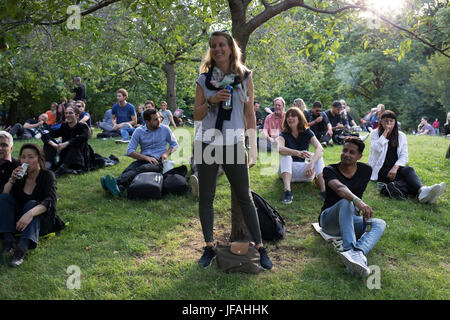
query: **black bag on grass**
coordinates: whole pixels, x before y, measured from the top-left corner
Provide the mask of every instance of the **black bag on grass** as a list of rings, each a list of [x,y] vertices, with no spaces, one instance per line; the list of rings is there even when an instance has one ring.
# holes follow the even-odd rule
[[[161,199],[162,195],[163,177],[161,173],[153,172],[144,172],[135,176],[129,187],[127,191],[127,199]]]
[[[188,189],[188,185],[187,181],[185,177],[179,174],[172,174],[164,177],[163,186],[163,193],[166,194],[170,194],[183,195],[187,193]]]
[[[183,166],[176,167],[170,170],[163,174],[164,179],[163,184],[163,194],[171,194],[182,195],[186,194],[189,189],[187,181],[185,177],[187,173],[187,168],[184,164]]]
[[[286,231],[285,225],[285,221],[279,213],[276,208],[272,207],[265,199],[253,191],[251,191],[254,203],[257,209],[260,227],[262,239],[268,241],[276,241],[284,238]]]

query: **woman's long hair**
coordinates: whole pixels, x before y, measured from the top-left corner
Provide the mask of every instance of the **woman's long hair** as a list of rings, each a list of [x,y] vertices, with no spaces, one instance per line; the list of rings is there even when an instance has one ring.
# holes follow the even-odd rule
[[[286,111],[282,126],[283,130],[283,132],[290,134],[292,133],[292,130],[287,122],[287,118],[292,115],[298,118],[298,123],[297,128],[298,132],[305,132],[309,127],[306,118],[304,114],[299,108],[295,107],[291,107]]]
[[[40,166],[41,170],[45,168],[45,154],[43,150],[39,145],[31,143],[27,143],[23,145],[22,146],[19,153],[19,158],[22,154],[23,150],[27,149],[31,149],[35,151],[38,157],[38,162]]]
[[[209,44],[211,48],[211,40],[213,36],[221,36],[226,38],[228,44],[231,49],[230,68],[231,72],[238,76],[242,78],[246,72],[251,72],[241,61],[241,55],[242,57],[241,51],[237,43],[227,31],[216,31],[211,34],[209,41]],[[210,47],[207,51],[200,67],[200,73],[204,73],[209,71],[215,66],[215,62],[211,55],[211,49]]]
[[[398,123],[396,114],[393,111],[387,110],[381,114],[380,123],[378,130],[378,135],[380,136],[383,134],[384,130],[383,125],[382,127],[381,122],[384,118],[388,118],[396,120],[395,121],[394,127],[388,137],[389,142],[391,146],[395,148],[398,147],[398,135],[399,137],[398,128]]]

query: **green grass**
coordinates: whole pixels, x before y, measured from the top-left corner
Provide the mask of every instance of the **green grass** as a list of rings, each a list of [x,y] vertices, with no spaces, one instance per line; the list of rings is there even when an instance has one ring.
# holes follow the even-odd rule
[[[287,238],[275,244],[267,243],[268,251],[276,269],[258,275],[226,274],[215,268],[202,270],[196,265],[204,244],[198,214],[198,202],[190,195],[184,197],[168,196],[158,201],[129,201],[123,198],[114,198],[101,189],[99,176],[110,174],[117,177],[132,160],[125,156],[126,145],[115,145],[113,140],[104,141],[91,138],[90,143],[96,153],[106,156],[113,154],[121,158],[118,165],[78,176],[61,177],[58,181],[58,215],[70,225],[53,239],[41,239],[37,249],[28,254],[23,265],[16,269],[0,265],[0,299],[325,299],[449,299],[449,202],[448,191],[434,205],[422,204],[411,198],[406,201],[390,200],[378,194],[374,183],[370,183],[364,196],[365,201],[374,209],[376,216],[387,221],[387,228],[379,242],[368,255],[369,265],[379,265],[381,272],[381,289],[369,290],[364,279],[348,274],[335,251],[311,228],[311,223],[316,222],[322,203],[317,190],[311,183],[293,184],[294,201],[289,207],[280,204],[283,186],[276,173],[277,163],[272,166],[262,161],[251,171],[251,187],[278,208],[287,222]],[[449,142],[443,138],[408,136],[409,164],[415,168],[425,185],[443,182],[449,183],[449,160],[444,159]],[[218,238],[230,233],[230,202],[229,185],[224,175],[218,181],[215,209],[215,233]],[[80,290],[68,290],[66,283],[69,276],[66,271],[70,265],[78,265],[82,274]],[[325,149],[325,164],[338,162],[341,146]],[[362,161],[367,161],[370,148],[367,144]],[[21,145],[18,141],[13,151],[16,158]]]

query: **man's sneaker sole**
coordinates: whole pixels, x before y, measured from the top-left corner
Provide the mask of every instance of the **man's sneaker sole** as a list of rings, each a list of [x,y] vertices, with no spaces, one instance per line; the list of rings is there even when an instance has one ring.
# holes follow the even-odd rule
[[[190,185],[193,196],[197,198],[199,197],[199,190],[198,179],[195,175],[191,175],[189,179],[189,185]]]
[[[441,182],[443,183],[439,184],[440,188],[439,192],[430,200],[430,203],[434,204],[435,203],[436,203],[439,197],[444,193],[445,193],[446,188],[446,184],[445,182]]]
[[[366,268],[359,264],[355,262],[349,260],[344,254],[344,252],[341,252],[340,255],[342,261],[347,268],[359,275],[365,277],[366,277],[371,273]]]
[[[431,189],[428,194],[428,195],[421,199],[419,199],[419,202],[422,203],[428,203],[437,196],[438,196],[440,189],[440,185],[434,185],[430,187]]]

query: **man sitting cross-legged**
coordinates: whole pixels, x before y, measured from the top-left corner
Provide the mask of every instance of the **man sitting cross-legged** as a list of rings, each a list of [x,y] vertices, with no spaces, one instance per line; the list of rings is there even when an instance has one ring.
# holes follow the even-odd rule
[[[42,140],[44,143],[44,149],[47,169],[48,168],[55,171],[56,178],[66,173],[78,173],[78,171],[84,172],[89,171],[91,157],[88,143],[89,133],[89,129],[87,125],[78,121],[75,111],[73,107],[67,107],[65,110],[65,121],[60,128],[42,136]],[[62,142],[58,143],[54,138],[62,137]],[[56,159],[58,154],[59,156],[59,160]]]
[[[365,144],[359,137],[346,137],[341,154],[341,163],[331,164],[323,169],[323,176],[326,186],[326,198],[319,217],[319,223],[325,233],[335,236],[342,236],[344,251],[339,254],[347,268],[363,276],[367,276],[371,273],[367,265],[367,260],[366,256],[383,234],[386,225],[384,220],[373,218],[371,230],[367,230],[365,220],[373,217],[374,213],[371,207],[364,203],[361,199],[371,176],[372,168],[365,163],[357,162],[361,159]],[[363,216],[357,215],[359,210]]]
[[[145,124],[134,131],[127,149],[127,155],[137,160],[128,166],[116,180],[108,175],[101,178],[102,188],[109,190],[115,197],[128,188],[136,175],[143,172],[162,172],[164,161],[175,151],[178,146],[176,139],[169,127],[160,124],[159,116],[156,110],[148,109],[143,112],[143,117]],[[137,152],[138,145],[140,145],[141,151]],[[169,149],[167,146],[169,143]]]

